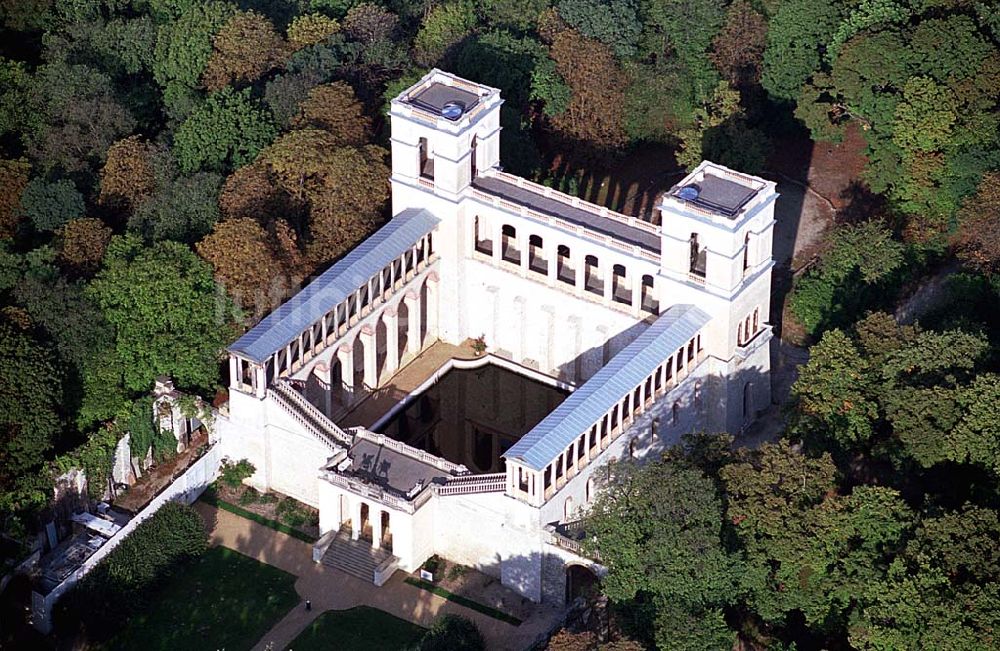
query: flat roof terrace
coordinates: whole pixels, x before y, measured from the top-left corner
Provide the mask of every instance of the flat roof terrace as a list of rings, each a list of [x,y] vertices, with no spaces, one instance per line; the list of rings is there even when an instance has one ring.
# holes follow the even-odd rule
[[[573,223],[623,242],[632,244],[659,255],[661,246],[660,236],[655,226],[651,224],[649,230],[575,206],[569,203],[546,195],[533,185],[519,185],[498,176],[491,175],[478,177],[473,180],[474,188],[491,195],[537,212]]]
[[[741,213],[765,186],[762,181],[704,161],[698,168],[669,191],[670,196],[695,208],[732,219]]]
[[[369,482],[405,495],[418,484],[426,486],[432,483],[443,483],[451,474],[430,464],[401,453],[388,447],[366,439],[360,439],[350,448],[349,453],[352,463],[346,471],[350,474]]]

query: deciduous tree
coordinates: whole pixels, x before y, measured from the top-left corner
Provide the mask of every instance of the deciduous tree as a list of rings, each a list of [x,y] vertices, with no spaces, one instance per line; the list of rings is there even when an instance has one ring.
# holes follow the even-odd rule
[[[555,62],[557,71],[571,89],[572,96],[565,110],[552,118],[553,125],[567,135],[601,150],[615,150],[623,146],[627,140],[624,128],[624,90],[627,85],[627,75],[618,67],[610,50],[600,42],[583,37],[573,29],[556,34],[551,49],[551,57]]]
[[[59,232],[60,245],[59,250],[59,260],[62,265],[75,275],[89,275],[97,270],[103,257],[111,237],[112,231],[101,220],[93,218],[82,218],[69,221]]]
[[[212,266],[216,280],[224,287],[233,300],[251,316],[260,317],[263,311],[273,307],[269,299],[273,285],[281,282],[284,275],[289,271],[275,251],[267,232],[257,221],[247,218],[235,218],[217,223],[210,234],[196,245],[197,253]]]
[[[418,64],[429,66],[436,64],[447,54],[448,50],[470,35],[476,27],[476,18],[472,4],[467,0],[456,0],[456,1],[436,6],[427,15],[414,39],[414,57]]]
[[[83,198],[73,182],[68,179],[49,181],[37,176],[26,185],[21,195],[21,210],[38,231],[54,231],[69,221],[83,216],[85,208]]]
[[[340,25],[336,20],[320,13],[310,13],[297,16],[292,20],[287,29],[287,39],[292,49],[296,50],[325,41],[329,37],[340,31]]]
[[[331,134],[338,145],[361,146],[370,140],[371,119],[365,114],[364,106],[358,101],[352,88],[346,83],[340,81],[317,86],[310,90],[307,98],[301,103],[299,114],[292,119],[292,126],[297,128],[312,127],[324,130]]]
[[[571,26],[587,37],[595,39],[610,47],[614,53],[620,57],[628,57],[635,53],[642,27],[639,19],[637,3],[632,0],[560,0],[557,5],[559,16]]]
[[[270,70],[280,65],[289,54],[288,46],[276,32],[269,19],[253,11],[233,14],[212,38],[212,53],[207,62],[202,78],[203,85],[210,91],[218,91],[230,84],[252,83]]]
[[[30,166],[24,159],[12,160],[0,159],[0,240],[11,237],[15,234],[18,225],[22,218],[21,205],[21,196],[29,181]]]
[[[207,390],[216,383],[219,356],[230,336],[232,320],[229,301],[215,286],[210,265],[201,260],[187,247],[179,243],[166,241],[147,246],[138,237],[117,235],[110,244],[103,267],[87,289],[115,330],[115,347],[126,389],[138,392],[147,391],[157,375],[171,375],[183,386]]]
[[[157,187],[158,167],[163,167],[163,158],[168,155],[164,148],[145,141],[139,136],[130,136],[111,145],[107,153],[107,158],[100,174],[100,184],[99,203],[115,211],[130,213],[153,195]]]
[[[1000,172],[991,172],[984,175],[975,195],[966,200],[959,214],[959,228],[954,240],[959,257],[972,268],[992,276],[1000,272]]]
[[[726,20],[717,36],[713,39],[711,58],[713,62],[726,79],[734,85],[753,83],[759,81],[766,42],[767,26],[764,17],[753,8],[747,0],[736,0],[726,9]]]
[[[156,80],[164,89],[172,82],[188,88],[196,88],[213,53],[212,38],[236,12],[236,8],[229,3],[210,0],[206,2],[192,3],[175,19],[161,25],[158,30],[153,71]]]
[[[228,87],[213,94],[180,125],[175,133],[173,151],[182,171],[188,173],[200,170],[215,171],[229,171],[253,161],[257,154],[273,140],[277,132],[270,115],[251,98],[249,89],[235,91]]]

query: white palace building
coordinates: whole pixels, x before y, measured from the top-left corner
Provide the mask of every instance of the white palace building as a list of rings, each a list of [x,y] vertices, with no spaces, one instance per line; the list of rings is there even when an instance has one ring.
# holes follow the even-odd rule
[[[228,415],[216,423],[226,457],[249,459],[258,469],[250,481],[258,489],[279,491],[319,509],[321,535],[313,557],[380,585],[396,570],[415,571],[433,554],[480,569],[532,601],[562,604],[595,565],[582,555],[573,534],[610,461],[659,453],[693,430],[741,432],[770,401],[769,306],[776,185],[705,161],[661,197],[658,224],[629,217],[503,172],[500,167],[500,91],[435,70],[391,102],[392,220],[229,347],[231,384]],[[423,386],[401,393],[396,378],[420,372],[441,349],[465,352],[425,370]],[[486,353],[472,356],[469,341],[483,337]],[[373,420],[360,416],[380,404],[389,405]]]

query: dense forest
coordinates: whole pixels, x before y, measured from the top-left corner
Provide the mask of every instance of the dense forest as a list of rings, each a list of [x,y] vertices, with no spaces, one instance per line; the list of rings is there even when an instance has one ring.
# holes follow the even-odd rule
[[[388,206],[387,101],[434,66],[503,90],[502,163],[509,170],[575,193],[586,171],[606,169],[641,146],[662,146],[664,170],[689,167],[706,157],[746,172],[764,174],[782,147],[840,140],[859,129],[866,148],[851,210],[842,210],[809,271],[795,280],[783,318],[812,347],[787,409],[787,441],[733,453],[725,436],[697,435],[660,464],[615,467],[590,520],[596,547],[611,571],[601,588],[616,606],[621,636],[666,649],[724,649],[738,640],[759,648],[980,649],[1000,646],[1000,348],[1000,4],[987,0],[0,0],[0,547],[7,562],[19,558],[49,499],[53,477],[69,467],[85,467],[92,486],[102,487],[120,431],[153,438],[146,396],[156,375],[171,375],[182,389],[225,399],[221,351],[229,341],[385,221]],[[943,269],[941,300],[915,325],[902,326],[885,313],[914,283]]]

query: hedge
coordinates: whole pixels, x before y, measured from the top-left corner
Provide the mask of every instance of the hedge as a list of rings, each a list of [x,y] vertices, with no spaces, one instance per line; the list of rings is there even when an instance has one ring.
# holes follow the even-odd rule
[[[424,580],[411,577],[407,577],[404,582],[437,595],[448,600],[493,618],[518,627],[523,621],[518,618],[491,607],[484,605],[462,596],[458,595]]]
[[[309,544],[314,544],[318,539],[306,533],[277,521],[246,510],[238,506],[220,499],[214,489],[210,487],[202,494],[200,499],[204,502],[211,505],[285,534]]]

